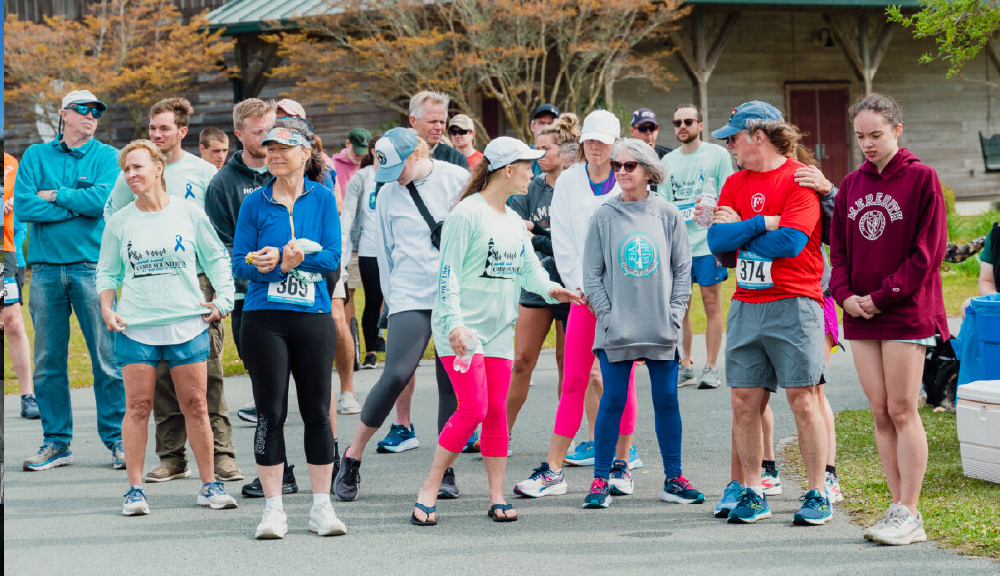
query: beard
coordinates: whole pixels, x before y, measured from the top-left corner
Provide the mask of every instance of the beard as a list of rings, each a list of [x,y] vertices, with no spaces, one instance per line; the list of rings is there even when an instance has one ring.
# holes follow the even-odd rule
[[[687,144],[699,138],[700,134],[697,132],[689,132],[686,137],[677,136],[678,141],[683,144]]]

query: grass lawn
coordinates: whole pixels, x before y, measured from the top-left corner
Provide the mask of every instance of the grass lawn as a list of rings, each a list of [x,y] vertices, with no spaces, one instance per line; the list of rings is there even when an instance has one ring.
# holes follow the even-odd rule
[[[938,540],[941,546],[974,555],[1000,560],[1000,525],[997,521],[999,485],[963,476],[955,414],[935,413],[929,408],[921,408],[920,413],[927,433],[929,452],[929,461],[918,508],[925,519],[925,529],[930,539]],[[869,410],[842,411],[836,415],[838,472],[845,501],[838,506],[850,513],[856,523],[867,527],[890,505],[890,494],[883,474],[874,439],[872,416]],[[797,444],[792,442],[783,452],[785,467],[796,471],[799,478],[804,476]]]

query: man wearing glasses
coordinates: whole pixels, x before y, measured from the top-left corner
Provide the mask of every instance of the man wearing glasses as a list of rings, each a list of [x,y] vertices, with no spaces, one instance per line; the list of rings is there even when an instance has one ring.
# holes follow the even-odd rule
[[[701,110],[693,104],[680,104],[675,110],[673,121],[675,136],[682,145],[662,158],[661,162],[669,172],[668,179],[657,188],[660,197],[675,204],[685,217],[692,256],[691,280],[700,286],[703,306],[706,314],[706,339],[707,357],[697,383],[699,389],[713,389],[719,386],[717,363],[723,331],[723,321],[721,307],[721,283],[728,278],[727,270],[719,264],[708,248],[706,228],[701,227],[693,220],[693,206],[709,178],[714,179],[716,199],[724,182],[733,172],[732,162],[726,149],[719,145],[703,142],[700,136],[704,126]],[[695,385],[695,370],[692,352],[693,336],[689,304],[683,323],[683,355],[679,369],[678,386]]]
[[[37,471],[71,464],[72,412],[67,364],[70,334],[69,317],[75,311],[91,358],[97,413],[97,429],[102,442],[112,453],[113,469],[123,469],[125,465],[121,439],[121,424],[125,410],[124,390],[120,370],[114,358],[112,333],[105,328],[94,282],[104,224],[103,216],[104,206],[119,173],[116,149],[94,139],[99,119],[108,107],[87,90],[76,90],[63,97],[60,113],[61,132],[53,142],[32,145],[24,152],[15,186],[15,202],[20,220],[31,224],[27,260],[32,266],[29,307],[35,329],[34,358],[35,369],[34,380],[44,439],[39,451],[23,463],[24,470]]]
[[[672,150],[670,148],[657,144],[659,126],[654,112],[647,108],[641,108],[633,112],[631,119],[630,132],[631,137],[638,139],[653,147],[658,157],[661,159]]]

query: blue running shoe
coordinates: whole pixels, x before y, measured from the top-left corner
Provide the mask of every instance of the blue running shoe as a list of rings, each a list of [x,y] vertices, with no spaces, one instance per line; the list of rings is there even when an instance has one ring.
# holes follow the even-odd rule
[[[771,517],[771,511],[767,503],[766,496],[760,496],[753,490],[749,488],[744,488],[737,502],[736,506],[730,513],[728,519],[728,523],[753,523],[759,520]]]
[[[21,395],[21,405],[20,416],[29,419],[40,419],[40,414],[34,394]]]
[[[590,493],[586,496],[583,504],[583,508],[608,508],[612,502],[612,497],[610,494],[610,486],[608,482],[601,478],[595,478],[592,483]]]
[[[728,518],[729,514],[736,506],[738,500],[745,486],[734,480],[728,484],[724,490],[721,500],[716,506],[714,516],[717,518]]]
[[[27,471],[39,471],[61,466],[69,465],[73,460],[73,455],[68,446],[64,446],[50,440],[46,440],[35,455],[23,462],[23,469]]]
[[[637,448],[633,445],[629,448],[628,461],[628,466],[630,470],[635,469],[642,468],[644,464],[638,455]]]
[[[631,495],[634,491],[634,484],[629,471],[627,463],[622,460],[614,460],[609,476],[610,492],[613,495]]]
[[[419,442],[415,435],[415,430],[412,422],[409,429],[400,424],[392,424],[389,432],[385,438],[377,443],[377,453],[397,453],[417,448],[419,444]]]
[[[565,456],[564,461],[568,464],[574,466],[593,466],[595,458],[594,442],[589,440],[581,443],[576,447],[576,451]]]
[[[793,523],[801,526],[822,525],[831,520],[832,520],[832,508],[828,499],[824,491],[814,489],[809,491],[799,499],[804,502],[798,512],[794,514]]]
[[[705,501],[704,494],[694,488],[682,474],[672,479],[666,479],[660,497],[661,501],[683,504],[699,504]]]
[[[113,469],[118,470],[125,469],[126,466],[125,461],[125,456],[122,441],[120,440],[113,445],[111,449],[113,456],[113,461],[112,465]]]
[[[469,438],[462,452],[467,453],[477,453],[481,452],[481,449],[479,441],[479,436],[478,431],[474,430],[472,434]]]
[[[122,511],[122,515],[126,516],[141,515],[148,515],[150,511],[145,493],[141,486],[130,486],[124,497],[124,505]]]

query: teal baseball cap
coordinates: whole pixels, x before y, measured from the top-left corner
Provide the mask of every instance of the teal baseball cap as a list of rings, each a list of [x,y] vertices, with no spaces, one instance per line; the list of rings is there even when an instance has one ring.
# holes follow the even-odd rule
[[[378,166],[374,180],[379,183],[385,183],[392,182],[398,179],[403,169],[405,161],[418,146],[418,138],[415,132],[408,128],[397,127],[389,130],[375,143],[374,154]]]
[[[262,145],[270,142],[274,142],[285,145],[294,146],[303,146],[311,149],[310,141],[301,133],[297,131],[282,127],[273,127],[262,141]]]
[[[741,131],[745,130],[747,122],[753,120],[782,121],[782,116],[780,111],[768,103],[759,101],[751,101],[743,104],[734,109],[728,123],[721,128],[712,132],[712,136],[718,139],[725,139]]]

